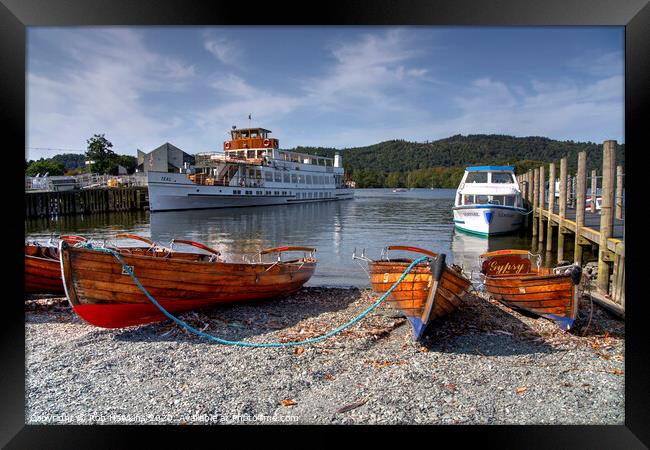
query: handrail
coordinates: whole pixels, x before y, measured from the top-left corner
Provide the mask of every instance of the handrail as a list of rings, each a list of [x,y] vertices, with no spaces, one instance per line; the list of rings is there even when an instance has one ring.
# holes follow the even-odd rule
[[[479,256],[479,258],[485,258],[499,255],[514,254],[512,255],[519,254],[531,255],[531,253],[527,250],[521,250],[507,249],[505,250],[501,250],[485,253]]]
[[[172,239],[172,244],[177,243],[185,244],[189,245],[205,250],[214,254],[218,256],[220,255],[220,252],[203,244],[194,241],[178,239]]]
[[[261,255],[272,253],[279,253],[291,251],[302,251],[312,253],[316,252],[316,248],[309,247],[303,246],[286,246],[282,247],[272,248],[262,250],[258,253]]]
[[[76,235],[61,235],[60,234],[59,239],[74,245],[75,244],[82,242],[86,242],[88,239],[82,236]]]
[[[115,238],[126,238],[141,241],[150,245],[154,245],[155,243],[151,240],[140,236],[127,233],[119,233],[115,235]]]
[[[396,245],[394,246],[389,246],[385,247],[385,251],[394,250],[409,251],[414,252],[421,253],[434,258],[438,256],[438,254],[427,250],[416,247],[410,246],[404,246]]]

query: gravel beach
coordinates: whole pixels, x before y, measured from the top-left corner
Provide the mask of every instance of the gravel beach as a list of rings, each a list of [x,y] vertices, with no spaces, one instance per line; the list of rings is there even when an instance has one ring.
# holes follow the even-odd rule
[[[624,424],[624,322],[584,297],[580,306],[580,315],[572,332],[564,333],[548,320],[525,316],[487,298],[482,292],[469,296],[456,312],[434,323],[424,343],[412,343],[410,326],[400,313],[385,303],[359,323],[332,338],[298,348],[246,348],[221,345],[193,335],[169,321],[121,330],[105,330],[86,324],[73,313],[64,298],[30,298],[25,301],[26,341],[26,424],[122,424],[126,423],[187,424],[223,423],[376,424]],[[324,334],[356,316],[379,297],[368,289],[306,288],[282,300],[224,306],[180,316],[199,330],[227,339],[254,342],[298,341]]]

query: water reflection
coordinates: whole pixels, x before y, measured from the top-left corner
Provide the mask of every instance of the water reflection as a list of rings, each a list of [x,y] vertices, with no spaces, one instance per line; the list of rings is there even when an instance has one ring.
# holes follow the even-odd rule
[[[447,260],[471,270],[478,268],[478,256],[487,251],[508,248],[531,248],[530,237],[517,235],[487,239],[454,231],[452,209],[455,189],[419,189],[395,194],[389,189],[365,189],[356,191],[354,200],[280,206],[146,213],[132,212],[63,217],[56,220],[32,220],[25,223],[26,238],[46,238],[63,233],[74,233],[101,239],[109,238],[120,232],[130,232],[152,237],[156,241],[167,243],[173,238],[183,238],[202,242],[219,250],[230,260],[241,261],[243,255],[255,255],[262,248],[284,245],[303,245],[316,247],[319,263],[315,274],[307,285],[369,286],[367,274],[351,257],[355,248],[359,251],[365,247],[368,257],[377,258],[386,245],[411,245],[447,254]],[[135,241],[121,241],[121,245],[136,245]],[[396,256],[415,256],[410,254],[395,252]]]

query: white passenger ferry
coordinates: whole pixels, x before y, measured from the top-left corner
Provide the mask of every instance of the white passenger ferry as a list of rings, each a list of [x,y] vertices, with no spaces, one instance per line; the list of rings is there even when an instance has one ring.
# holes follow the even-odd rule
[[[524,207],[520,189],[514,174],[514,166],[478,166],[476,167],[467,167],[457,191],[453,212],[455,226],[460,230],[474,234],[486,236],[509,233],[521,228],[527,212]]]
[[[338,154],[331,158],[280,150],[278,140],[268,136],[272,131],[262,128],[248,128],[231,130],[231,140],[224,142],[224,151],[195,154],[195,174],[148,172],[148,183],[150,211],[181,210],[272,205],[352,199],[355,191],[346,184],[341,158]]]

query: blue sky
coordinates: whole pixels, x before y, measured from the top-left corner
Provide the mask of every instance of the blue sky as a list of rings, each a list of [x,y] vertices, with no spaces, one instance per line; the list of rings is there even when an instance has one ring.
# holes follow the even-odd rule
[[[248,113],[252,114],[252,125],[271,129],[283,149],[299,145],[343,148],[367,145],[390,139],[429,141],[457,134],[499,133],[520,136],[544,136],[561,140],[601,142],[610,138],[624,143],[624,27],[287,27],[268,26],[262,27],[113,27],[27,28],[27,159],[52,156],[59,151],[35,150],[41,148],[83,151],[93,133],[104,133],[118,153],[135,155],[138,148],[148,151],[168,141],[189,152],[220,150],[231,126],[248,127]]]

